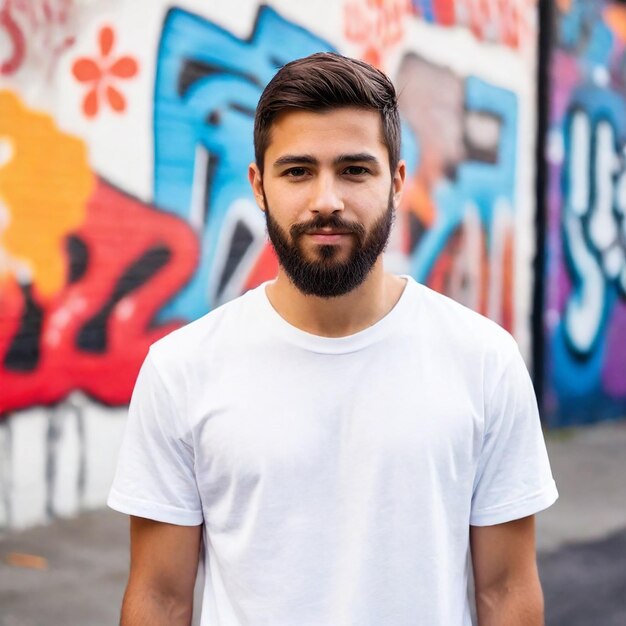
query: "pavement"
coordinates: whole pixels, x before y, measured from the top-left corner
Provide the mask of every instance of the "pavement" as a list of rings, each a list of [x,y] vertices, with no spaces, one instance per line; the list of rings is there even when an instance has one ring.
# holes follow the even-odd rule
[[[553,470],[561,496],[554,506],[537,516],[538,558],[546,605],[546,626],[626,626],[626,419],[609,424],[547,432],[546,437]],[[128,521],[124,515],[100,509],[72,519],[56,521],[48,526],[0,534],[0,626],[111,626],[119,623],[119,609],[128,572]]]

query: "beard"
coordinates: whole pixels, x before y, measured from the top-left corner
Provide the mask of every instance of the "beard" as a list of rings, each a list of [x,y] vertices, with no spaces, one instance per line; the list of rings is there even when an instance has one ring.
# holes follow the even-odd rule
[[[265,199],[267,231],[271,242],[277,254],[279,262],[296,288],[304,294],[325,298],[331,298],[344,295],[352,291],[364,282],[376,261],[386,248],[395,216],[391,189],[386,211],[375,221],[368,233],[361,223],[349,222],[333,214],[329,216],[318,215],[310,221],[293,225],[287,234],[273,218],[266,197]],[[328,228],[348,234],[354,241],[347,258],[341,260],[336,258],[344,253],[338,245],[318,245],[313,253],[318,258],[308,259],[302,247],[302,239],[306,234],[317,231],[323,228]]]

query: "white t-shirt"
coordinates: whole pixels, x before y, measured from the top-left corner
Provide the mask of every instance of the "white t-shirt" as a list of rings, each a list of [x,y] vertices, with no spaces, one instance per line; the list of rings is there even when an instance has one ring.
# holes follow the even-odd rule
[[[348,337],[328,338],[308,334],[290,325],[271,307],[263,285],[153,344],[142,368],[132,397],[128,425],[108,506],[125,513],[180,525],[203,525],[206,574],[202,626],[458,626],[471,624],[467,596],[469,526],[498,524],[535,513],[551,505],[557,497],[542,436],[532,384],[513,338],[496,324],[409,278],[401,299],[387,316],[371,327]]]

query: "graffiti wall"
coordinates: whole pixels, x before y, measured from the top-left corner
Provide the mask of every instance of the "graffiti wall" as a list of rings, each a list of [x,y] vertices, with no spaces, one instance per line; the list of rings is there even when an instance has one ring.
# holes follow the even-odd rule
[[[555,26],[555,44],[551,65],[551,109],[550,129],[547,142],[550,180],[548,209],[547,272],[545,311],[546,355],[546,384],[545,413],[551,424],[566,425],[626,415],[626,212],[626,83],[623,76],[626,63],[626,7],[623,3],[573,0],[559,2]]]
[[[515,334],[528,357],[532,298],[534,101],[536,6],[532,0],[481,2],[470,0],[328,0],[312,3],[242,1],[238,3],[187,1],[175,5],[159,0],[133,3],[65,0],[5,0],[0,13],[0,401],[0,526],[27,525],[104,503],[134,379],[151,342],[275,275],[277,264],[266,238],[264,216],[256,207],[245,174],[253,157],[252,134],[254,110],[263,87],[286,61],[325,49],[368,60],[389,74],[399,89],[403,123],[403,157],[408,163],[409,182],[386,258],[388,269],[406,273],[495,319]]]

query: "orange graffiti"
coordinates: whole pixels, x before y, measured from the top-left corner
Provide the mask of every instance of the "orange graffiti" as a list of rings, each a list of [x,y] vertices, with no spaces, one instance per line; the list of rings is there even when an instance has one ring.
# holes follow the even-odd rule
[[[100,56],[95,58],[81,57],[74,62],[72,69],[74,77],[80,82],[91,85],[83,100],[82,106],[84,114],[88,117],[93,118],[98,114],[100,100],[107,102],[114,111],[120,113],[126,110],[126,100],[124,96],[112,83],[117,79],[130,79],[138,73],[138,65],[136,60],[128,55],[114,59],[111,54],[115,39],[114,30],[109,26],[104,26],[100,31],[98,37]]]
[[[418,176],[414,176],[407,181],[402,198],[402,206],[403,210],[412,212],[426,228],[431,228],[435,221],[436,215],[436,207],[433,200],[431,191]]]
[[[513,303],[514,299],[514,238],[510,225],[503,229],[500,249],[488,244],[488,234],[476,221],[473,225],[469,224],[461,225],[450,238],[432,269],[427,281],[429,287],[454,299],[497,322],[511,333],[513,331],[514,321]]]
[[[361,57],[367,62],[381,69],[383,63],[383,59],[388,50],[401,41],[404,36],[404,22],[407,16],[412,15],[412,8],[410,0],[347,0],[344,6],[345,36],[348,40],[361,45],[363,50]]]
[[[556,3],[559,9],[562,13],[567,13],[570,11],[571,7],[571,0],[556,0]]]
[[[42,297],[53,295],[65,283],[64,236],[81,224],[84,218],[85,204],[93,189],[94,179],[87,162],[87,151],[83,142],[60,131],[50,116],[26,108],[14,93],[0,90],[0,141],[4,157],[0,165],[0,254],[8,259],[6,268],[0,267],[0,273],[5,279],[18,269],[26,273]]]
[[[610,28],[621,41],[626,41],[626,7],[615,5],[609,5],[604,10],[603,14],[604,20],[609,28]]]

